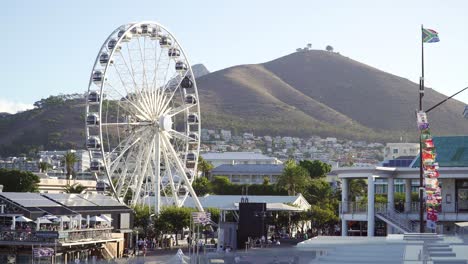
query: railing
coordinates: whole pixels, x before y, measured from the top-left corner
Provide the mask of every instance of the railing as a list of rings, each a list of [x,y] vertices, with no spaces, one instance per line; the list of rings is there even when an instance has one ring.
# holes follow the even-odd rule
[[[28,230],[4,230],[0,231],[0,241],[30,242],[47,243],[64,243],[79,242],[95,240],[104,240],[112,238],[112,227],[103,227],[101,228],[85,229],[81,229],[58,231],[50,231],[44,230],[40,231]]]
[[[367,213],[367,202],[353,202],[341,203],[340,201],[339,206],[339,210],[340,214],[345,214],[343,213],[350,214],[363,213]]]
[[[388,208],[387,204],[385,203],[376,203],[375,206],[375,211],[376,215],[386,219],[389,223],[390,222],[402,231],[405,232],[413,232],[415,227],[418,226],[416,222],[409,219],[407,214],[403,214],[392,208]]]

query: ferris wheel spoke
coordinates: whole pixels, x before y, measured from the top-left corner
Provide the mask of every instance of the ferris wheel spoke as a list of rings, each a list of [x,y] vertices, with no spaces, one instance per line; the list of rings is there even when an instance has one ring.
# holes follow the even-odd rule
[[[190,194],[191,194],[196,206],[197,206],[198,210],[203,211],[204,211],[199,200],[198,199],[196,194],[193,188],[189,183],[189,179],[187,177],[185,173],[185,171],[179,158],[178,157],[176,152],[170,143],[169,139],[165,136],[167,135],[162,134],[161,137],[165,143],[165,145],[174,159],[176,167],[180,171],[182,175],[180,176],[184,179],[183,180],[188,184],[186,185],[189,190]]]
[[[177,85],[171,93],[170,97],[166,100],[160,109],[158,109],[158,113],[161,112],[166,112],[164,111],[168,108],[169,104],[172,100],[175,94],[179,89],[181,81],[179,81]],[[183,79],[184,78],[185,78],[188,72],[187,70],[181,79],[182,81]]]
[[[146,69],[146,49],[145,51],[146,43],[146,38],[144,38],[143,49],[142,48],[140,40],[140,38],[138,38],[138,44],[140,53],[140,57],[142,61],[143,71],[142,90],[149,90],[148,87],[148,83]]]
[[[170,185],[172,193],[174,200],[177,204],[177,206],[179,206],[178,201],[178,194],[175,192],[177,191],[175,187],[174,180],[172,172],[172,166],[171,162],[168,157],[167,152],[167,148],[165,145],[164,141],[162,141],[163,152],[162,150],[164,160],[166,165],[166,171],[168,172],[169,180]]]
[[[147,172],[149,165],[150,159],[151,161],[152,152],[154,152],[153,145],[154,138],[153,136],[152,142],[148,145],[147,149],[147,153],[144,165],[142,169],[141,173],[138,178],[137,184],[136,185],[136,189],[135,193],[137,198],[134,202],[135,204],[141,197],[141,195],[140,194],[143,181],[146,177]]]
[[[141,137],[139,137],[134,141],[132,143],[128,142],[129,144],[126,145],[117,157],[117,158],[110,162],[111,171],[113,172],[115,171],[117,166],[118,166],[121,159],[127,152],[127,151],[140,141]]]
[[[113,89],[118,95],[123,96],[120,98],[122,98],[132,106],[136,110],[138,114],[145,118],[146,120],[150,120],[150,116],[148,116],[147,112],[143,111],[140,106],[138,106],[131,100],[130,100],[125,96],[119,93],[118,90],[114,89]],[[129,110],[130,114],[131,113],[133,112]],[[111,87],[113,86],[108,85]]]
[[[190,137],[175,130],[171,130],[170,132],[169,130],[169,135],[172,136],[173,136],[184,141],[189,141],[187,142],[195,141],[195,139],[191,138]]]
[[[128,193],[129,189],[132,189],[133,194],[132,195],[132,205],[134,205],[138,202],[139,198],[139,193],[137,193],[137,182],[139,182],[139,178],[141,175],[143,157],[146,155],[148,146],[146,145],[148,144],[138,144],[138,147],[137,152],[133,160],[131,160],[134,165],[135,166],[131,172],[131,175],[127,184],[125,193]]]
[[[176,115],[182,112],[188,111],[191,108],[197,104],[191,104],[189,105],[182,105],[178,107],[171,109],[166,109],[166,111],[162,113],[165,114],[172,116]]]
[[[135,71],[133,67],[133,63],[132,62],[131,57],[129,57],[129,62],[128,64],[124,56],[120,53],[119,53],[131,77],[135,90],[136,93],[135,96],[138,97],[142,98],[142,92],[143,86],[140,90],[139,85],[135,78]],[[143,102],[140,100],[137,101],[140,103],[140,107],[144,109],[149,113],[150,113],[148,106],[146,103],[147,102]],[[126,45],[128,53],[131,54],[128,44]],[[131,64],[130,65],[130,66],[127,65]]]

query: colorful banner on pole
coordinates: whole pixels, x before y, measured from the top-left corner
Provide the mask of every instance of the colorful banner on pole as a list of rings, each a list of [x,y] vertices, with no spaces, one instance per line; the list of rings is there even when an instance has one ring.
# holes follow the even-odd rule
[[[426,112],[421,111],[417,113],[417,121],[420,132],[420,138],[422,147],[421,152],[422,164],[424,176],[424,181],[426,197],[426,219],[427,227],[431,229],[436,229],[436,224],[438,220],[438,215],[441,210],[441,202],[442,198],[438,180],[439,174],[439,167],[436,161],[436,152],[432,137],[430,133]]]

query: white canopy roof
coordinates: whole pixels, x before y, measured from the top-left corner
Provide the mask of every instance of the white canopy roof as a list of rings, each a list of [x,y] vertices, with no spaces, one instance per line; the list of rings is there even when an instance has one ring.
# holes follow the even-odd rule
[[[97,222],[108,222],[107,220],[99,216],[94,216],[90,218],[90,221]]]
[[[61,221],[66,222],[70,222],[70,218],[66,216],[59,216],[61,217],[54,218],[53,221],[59,222]]]
[[[456,226],[463,227],[468,227],[468,222],[459,222],[454,224],[458,225]]]
[[[32,222],[33,220],[28,218],[24,216],[19,216],[15,218],[15,221],[18,222]]]
[[[37,223],[39,221],[40,224],[50,224],[53,222],[49,220],[46,218],[42,217],[40,218],[39,218],[35,221],[33,222]]]

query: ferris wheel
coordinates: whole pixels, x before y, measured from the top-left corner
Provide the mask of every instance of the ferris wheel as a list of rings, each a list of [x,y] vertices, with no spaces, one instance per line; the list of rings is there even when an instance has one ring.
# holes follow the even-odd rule
[[[132,206],[139,204],[149,204],[159,214],[161,199],[166,199],[168,203],[181,207],[187,197],[191,196],[199,211],[203,209],[191,185],[196,175],[200,144],[200,106],[196,82],[187,57],[174,35],[157,22],[141,22],[122,25],[112,32],[101,47],[93,66],[86,98],[86,145],[91,155],[90,170],[96,173],[97,189],[103,190],[106,185],[120,202],[126,202]]]

